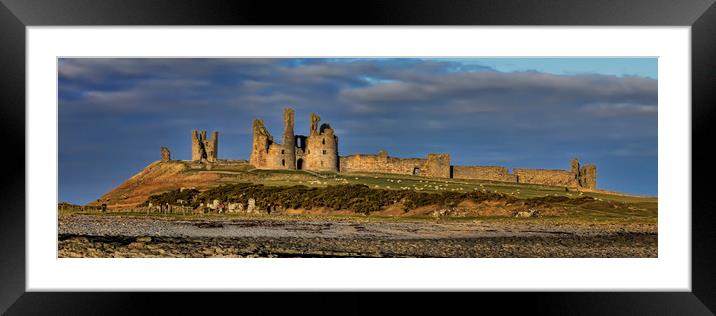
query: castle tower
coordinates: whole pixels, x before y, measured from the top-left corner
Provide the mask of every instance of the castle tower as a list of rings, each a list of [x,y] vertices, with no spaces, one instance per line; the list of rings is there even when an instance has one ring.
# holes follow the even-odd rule
[[[192,130],[191,136],[192,144],[192,156],[191,160],[194,161],[199,161],[202,159],[203,155],[203,147],[201,137],[197,130]]]
[[[207,135],[206,131],[201,131],[193,130],[191,138],[192,138],[192,161],[200,161],[205,160],[211,162],[216,162],[218,155],[218,132],[212,132],[212,138],[207,140],[206,134]]]
[[[211,139],[206,140],[204,141],[204,145],[206,153],[206,157],[207,161],[212,162],[216,162],[218,159],[218,131],[213,131]],[[201,132],[205,135],[205,131]]]
[[[291,108],[284,108],[284,129],[283,138],[282,161],[282,167],[291,170],[296,170],[296,149],[295,145],[294,124],[294,110]]]
[[[307,150],[305,156],[305,169],[316,171],[327,171],[338,172],[338,140],[329,124],[323,124],[318,128],[318,124],[320,117],[314,113],[311,113],[310,122],[311,120],[310,133],[307,139]]]
[[[596,189],[597,183],[597,174],[596,165],[591,164],[581,167],[580,174],[580,186],[585,188],[592,189]]]

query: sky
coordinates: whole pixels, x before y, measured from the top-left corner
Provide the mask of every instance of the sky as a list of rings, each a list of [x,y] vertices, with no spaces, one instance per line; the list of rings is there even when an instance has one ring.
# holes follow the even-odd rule
[[[382,148],[395,157],[423,157],[428,153],[450,153],[452,165],[499,165],[512,168],[568,169],[570,159],[579,158],[581,163],[597,164],[597,188],[641,195],[657,195],[657,113],[657,58],[486,58],[382,59],[360,58],[299,59],[195,58],[64,58],[58,60],[59,154],[59,200],[80,204],[92,202],[160,158],[160,146],[169,147],[173,159],[190,160],[190,134],[193,129],[219,132],[219,159],[249,159],[252,119],[261,117],[276,140],[282,133],[282,108],[295,108],[295,134],[308,134],[310,112],[315,112],[334,128],[339,139],[339,154],[376,153]]]

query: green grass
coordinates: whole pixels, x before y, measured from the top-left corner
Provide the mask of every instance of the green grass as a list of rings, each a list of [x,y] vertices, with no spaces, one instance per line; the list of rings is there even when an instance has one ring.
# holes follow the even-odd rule
[[[254,170],[265,178],[260,183],[269,186],[276,186],[305,185],[311,187],[324,187],[329,185],[348,184],[364,184],[371,188],[395,190],[407,189],[423,192],[478,192],[483,191],[501,193],[520,199],[524,199],[548,196],[563,196],[574,198],[586,196],[594,198],[598,200],[582,205],[558,205],[566,208],[567,214],[553,218],[549,217],[543,217],[536,219],[514,219],[502,217],[491,218],[483,217],[476,218],[464,217],[454,217],[446,220],[452,221],[488,220],[493,221],[531,220],[556,222],[620,223],[637,223],[656,224],[658,212],[658,198],[593,192],[578,192],[570,188],[568,193],[564,187],[528,184],[518,184],[493,181],[453,179],[435,179],[404,175],[361,173],[349,174],[323,173],[327,178],[320,178],[305,172],[284,170],[280,171]],[[290,176],[292,179],[282,179],[282,176]],[[303,180],[296,180],[296,176],[301,176]],[[414,217],[410,219],[421,219]],[[425,220],[434,220],[430,218]]]
[[[260,182],[265,185],[273,185],[282,186],[302,184],[302,185],[320,187],[328,185],[347,184],[364,184],[372,188],[389,189],[397,190],[403,188],[428,192],[444,192],[448,191],[459,192],[467,192],[483,190],[508,194],[518,198],[527,198],[554,195],[572,197],[589,196],[600,199],[622,202],[657,202],[657,197],[643,197],[590,192],[577,192],[572,189],[566,193],[564,187],[529,184],[519,184],[480,180],[446,179],[435,179],[404,175],[388,174],[369,174],[357,173],[353,174],[345,173],[324,173],[327,177],[321,178],[302,171],[280,170],[255,170],[251,172],[267,177]],[[303,176],[306,180],[285,179],[281,179],[281,175]]]
[[[620,223],[634,223],[657,224],[658,198],[633,196],[593,192],[577,192],[572,189],[566,193],[564,187],[541,185],[505,183],[493,181],[452,179],[435,179],[404,175],[356,173],[354,174],[321,172],[321,177],[303,171],[281,170],[252,170],[247,167],[225,168],[214,168],[209,171],[190,171],[195,172],[230,171],[253,176],[256,182],[268,186],[287,186],[302,185],[310,187],[319,187],[361,184],[373,189],[404,190],[412,190],[420,192],[484,192],[501,193],[519,199],[524,199],[548,196],[563,196],[574,198],[586,196],[595,198],[595,201],[578,205],[562,204],[554,204],[566,208],[566,215],[551,217],[547,216],[534,219],[518,219],[506,217],[445,217],[437,220],[449,222],[474,221],[498,221],[503,222],[522,221],[548,222],[557,224],[564,223],[592,223],[597,224]],[[349,215],[257,215],[235,214],[205,214],[201,215],[187,214],[138,214],[108,212],[103,214],[126,216],[148,216],[160,218],[195,219],[251,218],[296,219],[325,218],[338,220],[347,219],[352,220],[407,221],[436,221],[434,217],[426,216],[398,217],[372,215],[366,216],[361,214]],[[97,212],[73,212],[65,211],[64,214],[100,214]],[[237,176],[236,181],[247,182]],[[220,182],[220,184],[230,183],[234,180]]]

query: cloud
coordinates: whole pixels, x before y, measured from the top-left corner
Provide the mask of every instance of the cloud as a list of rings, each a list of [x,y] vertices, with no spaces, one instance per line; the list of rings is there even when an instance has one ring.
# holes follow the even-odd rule
[[[654,115],[657,113],[658,109],[657,105],[645,104],[621,103],[598,103],[594,104],[589,104],[582,107],[581,110],[582,111],[603,117],[617,117],[625,115]]]
[[[531,108],[541,110],[556,110],[560,107],[569,107],[573,108],[596,102],[619,102],[623,104],[629,102],[650,102],[656,104],[657,85],[655,80],[637,77],[623,77],[592,75],[562,76],[532,72],[504,73],[493,71],[435,74],[420,76],[412,76],[413,82],[399,76],[395,76],[401,81],[346,89],[340,92],[340,98],[362,112],[389,110],[389,107],[416,107],[423,106],[437,109],[436,105],[442,105],[441,110],[448,110],[458,112],[472,112],[475,107],[478,112],[499,110],[516,111]]]

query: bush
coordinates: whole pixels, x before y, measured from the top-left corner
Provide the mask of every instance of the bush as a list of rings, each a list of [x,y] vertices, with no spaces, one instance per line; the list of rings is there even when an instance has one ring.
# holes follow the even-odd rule
[[[145,206],[151,203],[154,205],[162,205],[166,204],[175,205],[177,204],[177,200],[183,200],[190,204],[199,193],[199,191],[195,189],[184,189],[186,190],[177,189],[171,191],[156,195],[151,196],[140,206]]]
[[[410,190],[396,190],[372,189],[365,185],[345,185],[329,186],[321,188],[312,188],[301,185],[293,186],[265,186],[261,184],[241,183],[239,184],[218,186],[202,192],[195,190],[176,190],[152,196],[144,203],[162,204],[166,203],[175,204],[178,199],[190,201],[192,206],[196,207],[201,203],[210,203],[215,200],[231,203],[238,203],[247,204],[249,198],[255,199],[256,206],[264,210],[270,205],[296,209],[301,208],[306,209],[327,208],[335,210],[350,210],[357,213],[368,214],[397,203],[402,202],[405,211],[423,206],[436,204],[441,206],[452,207],[469,198],[477,202],[488,200],[501,200],[512,201],[517,199],[502,194],[477,192],[462,193],[456,192],[442,192],[438,193],[418,192]]]

